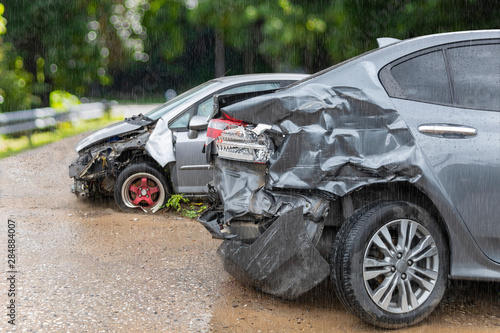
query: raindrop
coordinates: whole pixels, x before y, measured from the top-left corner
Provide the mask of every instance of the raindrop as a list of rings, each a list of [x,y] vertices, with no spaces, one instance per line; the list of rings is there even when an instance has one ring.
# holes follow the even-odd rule
[[[99,22],[98,22],[94,20],[94,21],[89,22],[87,26],[89,30],[95,30],[99,29],[100,25],[99,26]]]
[[[97,37],[97,33],[94,31],[92,31],[88,33],[87,36],[87,41],[89,42],[94,41]]]
[[[276,18],[272,20],[272,26],[277,30],[279,30],[283,28],[283,22],[279,19]]]
[[[135,43],[134,48],[135,51],[138,52],[142,52],[143,50],[143,45],[139,42],[140,43]]]
[[[122,39],[128,39],[126,38],[130,37],[131,33],[127,30],[123,29],[120,29],[119,32],[120,37],[124,38]]]
[[[106,57],[109,56],[109,49],[105,47],[101,49],[101,55],[102,57]]]
[[[23,66],[23,62],[22,58],[18,57],[17,57],[15,61],[15,65],[16,69],[21,69]]]
[[[198,0],[187,0],[185,3],[187,9],[192,10],[198,7]]]
[[[125,10],[125,8],[121,5],[116,5],[114,8],[114,12],[120,14],[122,14]]]
[[[142,53],[141,57],[141,61],[146,62],[149,60],[149,55],[145,53]]]

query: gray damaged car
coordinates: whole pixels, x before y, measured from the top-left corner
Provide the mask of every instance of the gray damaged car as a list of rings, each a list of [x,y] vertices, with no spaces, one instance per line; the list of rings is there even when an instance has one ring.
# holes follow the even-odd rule
[[[198,219],[213,236],[224,240],[218,250],[226,271],[239,280],[271,294],[290,299],[297,298],[330,276],[338,297],[348,310],[370,324],[388,328],[396,328],[414,324],[422,320],[437,306],[443,295],[449,279],[500,281],[500,30],[438,34],[401,41],[382,39],[384,46],[316,74],[285,89],[232,104],[219,99],[210,124],[208,145],[215,170],[211,191],[216,200],[213,207]]]
[[[212,171],[203,151],[206,135],[208,117],[213,109],[213,94],[245,93],[253,97],[263,91],[272,91],[304,78],[306,74],[255,74],[224,77],[206,82],[182,94],[144,115],[135,116],[100,130],[90,135],[77,144],[76,149],[78,156],[69,167],[69,176],[75,179],[72,190],[77,196],[85,198],[94,198],[98,196],[113,196],[118,206],[124,210],[140,209],[153,212],[157,211],[173,193],[181,193],[190,196],[202,197],[207,195],[207,183],[213,178]]]

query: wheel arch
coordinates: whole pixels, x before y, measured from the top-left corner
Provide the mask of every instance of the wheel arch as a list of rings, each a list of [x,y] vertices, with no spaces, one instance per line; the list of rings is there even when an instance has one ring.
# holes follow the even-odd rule
[[[166,180],[169,192],[172,193],[173,187],[171,176],[167,168],[162,168],[158,162],[144,150],[140,149],[131,148],[125,150],[117,157],[116,161],[119,163],[120,167],[117,171],[116,176],[126,168],[130,165],[134,164],[145,163],[164,175]]]
[[[429,197],[423,191],[413,184],[409,182],[392,182],[394,183],[373,184],[365,186],[340,198],[340,200],[334,201],[332,209],[337,220],[335,224],[339,227],[357,210],[370,204],[379,202],[396,201],[403,201],[415,204],[421,207],[425,210],[436,220],[444,235],[448,249],[451,249],[450,239],[449,235],[450,233],[442,215],[437,207]]]

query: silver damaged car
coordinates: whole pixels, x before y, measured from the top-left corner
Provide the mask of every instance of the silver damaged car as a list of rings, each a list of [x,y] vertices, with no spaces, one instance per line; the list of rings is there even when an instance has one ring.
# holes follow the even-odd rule
[[[449,279],[500,281],[500,30],[438,34],[400,41],[389,39],[380,40],[381,47],[316,74],[284,89],[235,103],[220,100],[210,122],[207,146],[215,169],[212,191],[217,194],[213,207],[198,219],[214,237],[224,239],[218,251],[226,270],[237,279],[274,295],[292,299],[298,297],[330,276],[338,297],[348,310],[370,324],[386,328],[396,328],[415,324],[431,313],[441,300]]]
[[[200,85],[182,94],[144,115],[135,116],[100,130],[90,135],[77,144],[76,149],[78,156],[69,167],[69,176],[74,178],[73,192],[79,197],[94,198],[100,195],[113,196],[118,206],[124,210],[140,209],[153,212],[157,211],[174,192],[198,197],[207,195],[207,183],[214,177],[203,152],[207,128],[207,120],[213,109],[213,95],[219,94],[244,93],[252,97],[264,91],[272,91],[304,78],[306,74],[253,74],[218,78]]]

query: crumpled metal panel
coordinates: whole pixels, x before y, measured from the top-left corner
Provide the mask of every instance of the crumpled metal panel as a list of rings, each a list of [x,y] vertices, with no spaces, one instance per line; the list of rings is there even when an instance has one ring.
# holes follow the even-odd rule
[[[342,196],[365,184],[402,180],[415,182],[421,175],[421,165],[424,161],[411,133],[393,106],[385,91],[378,81],[377,75],[372,64],[365,62],[348,64],[290,88],[268,95],[261,96],[222,108],[222,112],[233,118],[256,124],[266,124],[273,125],[273,130],[284,135],[284,139],[268,163],[270,175],[267,187],[286,189],[312,189],[325,191],[338,196]]]
[[[168,122],[162,118],[160,118],[157,123],[144,149],[164,168],[168,163],[176,161],[173,142],[173,135],[171,131],[168,127]]]
[[[92,165],[98,161],[102,161],[107,166],[102,168],[103,173],[107,169],[111,169],[111,162],[108,164],[106,160],[108,157],[113,159],[121,155],[124,150],[129,149],[141,149],[145,146],[150,134],[145,128],[142,133],[130,138],[124,140],[108,142],[104,144],[94,146],[87,150],[84,155],[82,151],[77,159],[69,166],[69,177],[76,177],[79,179],[85,179],[90,180],[96,178],[97,174],[87,174],[87,172],[92,166]]]
[[[223,261],[225,270],[241,282],[255,286],[265,292],[288,299],[294,299],[311,289],[326,278],[329,274],[329,265],[323,258],[312,243],[306,231],[302,212],[299,207],[284,214],[251,245],[244,245],[237,241],[225,240],[217,250]]]
[[[266,165],[226,160],[220,158],[216,158],[214,164],[214,185],[224,206],[224,221],[229,222],[240,217],[250,214],[254,217],[258,218],[280,216],[289,211],[297,207],[301,208],[303,216],[309,220],[318,222],[328,214],[329,201],[323,197],[316,194],[309,193],[305,194],[288,191],[271,191],[266,188]]]
[[[396,110],[379,81],[373,63],[353,61],[318,75],[309,80],[275,93],[257,97],[222,108],[222,112],[231,118],[254,124],[265,124],[273,126],[267,133],[277,140],[276,150],[265,166],[227,160],[220,157],[216,159],[214,185],[224,206],[224,223],[243,217],[280,217],[250,246],[244,246],[234,240],[225,240],[219,250],[227,271],[239,280],[256,286],[264,291],[281,297],[294,298],[315,286],[330,272],[328,266],[318,252],[320,259],[316,259],[315,248],[309,237],[304,239],[304,220],[314,220],[322,217],[313,211],[326,215],[328,211],[328,202],[369,184],[398,181],[418,182],[428,166],[410,131]]]
[[[93,145],[100,142],[104,142],[112,137],[121,135],[138,129],[142,127],[136,124],[131,124],[123,121],[111,125],[97,131],[89,135],[83,139],[77,144],[75,148],[76,152],[79,152],[84,149],[88,148]]]

